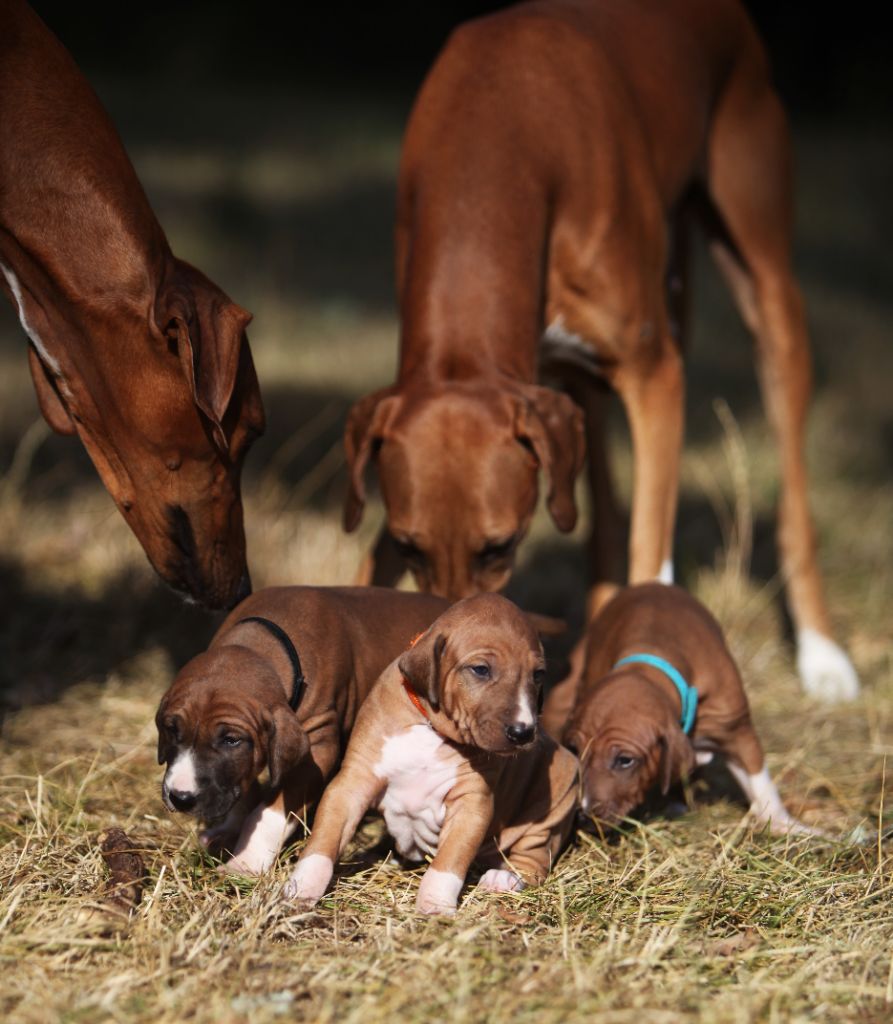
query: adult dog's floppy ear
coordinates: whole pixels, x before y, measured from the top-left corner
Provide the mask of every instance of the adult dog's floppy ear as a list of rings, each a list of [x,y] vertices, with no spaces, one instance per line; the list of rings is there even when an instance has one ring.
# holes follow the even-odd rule
[[[48,371],[33,345],[29,344],[28,355],[30,369],[41,413],[44,419],[54,432],[67,436],[75,434],[76,428],[62,399],[56,389]]]
[[[574,496],[574,485],[583,463],[585,455],[584,419],[581,409],[566,395],[551,388],[532,385],[524,388],[524,398],[516,410],[515,434],[518,440],[531,448],[548,480],[547,506],[555,523],[562,532],[569,532],[576,525],[577,511]]]
[[[661,781],[661,793],[665,795],[673,783],[688,776],[693,770],[696,764],[695,752],[689,739],[679,726],[673,726],[660,737],[661,755],[660,773]]]
[[[343,522],[345,531],[351,532],[357,527],[361,519],[366,497],[364,475],[367,464],[375,446],[381,443],[386,427],[396,410],[398,398],[392,386],[372,393],[358,400],[350,410],[345,428],[344,443],[349,475],[348,491],[345,501]]]
[[[440,659],[446,644],[446,636],[429,629],[406,651],[399,657],[398,668],[416,692],[426,697],[433,710],[438,710],[440,698]]]
[[[285,705],[275,709],[269,721],[267,758],[270,785],[274,790],[280,787],[287,773],[297,766],[309,751],[310,746],[307,736],[296,715],[289,706]]]
[[[198,270],[177,259],[175,268],[156,298],[155,318],[158,329],[172,342],[176,342],[181,365],[197,406],[212,424],[215,442],[222,451],[228,450],[228,440],[223,425],[223,420],[233,394],[239,367],[242,346],[247,343],[245,329],[252,318],[251,314],[233,302]]]

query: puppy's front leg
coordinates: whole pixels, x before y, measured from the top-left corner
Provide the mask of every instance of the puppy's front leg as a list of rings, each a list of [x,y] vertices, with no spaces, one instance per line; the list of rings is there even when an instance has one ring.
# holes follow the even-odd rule
[[[484,841],[493,818],[494,802],[492,791],[485,791],[464,794],[446,805],[444,823],[437,852],[422,879],[416,901],[416,909],[423,914],[454,914],[458,904],[458,898],[468,872]]]
[[[363,816],[380,795],[381,781],[371,772],[347,771],[343,768],[327,788],[318,808],[311,837],[303,850],[296,866],[284,888],[284,897],[311,906],[315,905],[325,892],[332,878],[335,862],[354,834]]]
[[[749,812],[755,823],[769,826],[773,834],[791,834],[823,836],[828,834],[804,824],[792,816],[784,806],[777,789],[769,774],[760,742],[750,724],[739,729],[725,748],[727,766],[750,804]]]
[[[256,806],[246,819],[233,852],[233,857],[223,864],[223,869],[230,873],[248,875],[260,875],[271,867],[283,846],[297,828],[301,816],[287,813],[284,794],[280,791],[270,804],[262,803]]]

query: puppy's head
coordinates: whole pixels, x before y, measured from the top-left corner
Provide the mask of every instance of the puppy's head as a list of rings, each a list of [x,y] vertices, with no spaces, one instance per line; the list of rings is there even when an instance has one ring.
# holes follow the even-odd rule
[[[564,735],[564,744],[581,759],[582,813],[614,823],[641,805],[650,791],[659,785],[662,793],[695,767],[695,755],[691,743],[680,727],[678,713],[662,692],[634,670],[615,671],[580,701],[574,711]]]
[[[576,522],[574,483],[584,458],[583,415],[569,397],[547,387],[474,381],[400,394],[389,388],[361,399],[351,410],[344,438],[351,478],[345,510],[345,528],[350,531],[359,524],[365,500],[364,470],[371,459],[376,463],[390,537],[421,590],[456,600],[478,593],[498,591],[507,583],[512,571],[516,550],[527,531],[536,506],[540,470],[548,482],[548,508],[558,528],[567,532]]]
[[[522,611],[502,596],[487,594],[460,601],[439,617],[398,662],[399,669],[418,695],[431,706],[431,720],[438,731],[458,743],[501,754],[511,754],[530,746],[536,738],[538,710],[545,672],[544,654],[535,628]]]
[[[294,711],[288,704],[282,684],[269,662],[246,647],[224,644],[196,657],[183,668],[160,703],[156,716],[159,764],[167,764],[162,786],[162,798],[168,809],[189,813],[208,823],[223,818],[265,768],[269,768],[270,786],[277,788],[286,774],[309,752],[309,741]]]

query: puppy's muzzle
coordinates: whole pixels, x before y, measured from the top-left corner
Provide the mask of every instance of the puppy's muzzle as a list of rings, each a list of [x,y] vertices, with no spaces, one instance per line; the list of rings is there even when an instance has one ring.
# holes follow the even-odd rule
[[[173,810],[185,813],[189,813],[195,810],[198,798],[196,793],[187,791],[170,790],[167,792],[168,802]]]
[[[536,725],[523,722],[513,722],[505,727],[505,735],[512,744],[519,747],[525,746],[532,742],[536,733]]]

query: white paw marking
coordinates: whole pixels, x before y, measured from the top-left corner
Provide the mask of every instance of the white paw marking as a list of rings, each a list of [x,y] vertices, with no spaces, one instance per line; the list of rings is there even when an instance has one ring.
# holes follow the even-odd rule
[[[225,865],[226,870],[251,875],[258,875],[268,870],[274,863],[285,840],[293,829],[293,825],[278,808],[262,805],[254,809],[246,820],[233,852],[233,856]]]
[[[56,375],[61,373],[60,363],[49,354],[45,345],[35,329],[27,320],[24,301],[21,286],[15,274],[8,265],[0,260],[0,268],[14,297],[20,321],[23,329],[30,339],[45,365],[49,367]]]
[[[765,765],[758,773],[749,774],[740,767],[729,762],[728,767],[750,802],[749,814],[757,824],[768,825],[774,834],[794,834],[824,836],[828,834],[804,824],[789,814],[782,801],[775,785],[771,779]]]
[[[658,575],[656,578],[657,581],[667,585],[672,585],[674,582],[674,563],[672,559],[665,559],[661,565]]]
[[[463,879],[451,872],[444,872],[430,867],[426,872],[421,881],[416,901],[416,908],[420,913],[429,914],[454,914],[458,903],[458,897],[463,884]]]
[[[164,780],[164,785],[168,791],[174,790],[181,793],[196,794],[198,789],[197,777],[194,756],[192,750],[188,750],[179,754],[167,770]]]
[[[851,661],[841,647],[828,637],[810,628],[803,628],[797,634],[797,667],[804,691],[811,696],[830,703],[848,701],[856,698],[860,690],[859,680]]]
[[[379,804],[389,832],[394,837],[400,855],[415,860],[422,860],[426,854],[435,854],[445,814],[444,799],[456,780],[456,766],[443,758],[444,742],[427,724],[418,724],[387,739],[383,745],[379,762],[372,768],[375,774],[388,783],[385,793]]]
[[[512,871],[505,869],[490,869],[479,879],[478,886],[488,891],[496,893],[522,891],[524,887],[524,881]]]
[[[284,895],[286,899],[299,901],[313,906],[324,894],[333,874],[333,862],[329,857],[322,854],[311,853],[301,857],[284,888]]]

